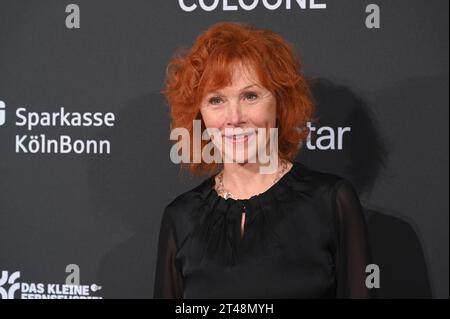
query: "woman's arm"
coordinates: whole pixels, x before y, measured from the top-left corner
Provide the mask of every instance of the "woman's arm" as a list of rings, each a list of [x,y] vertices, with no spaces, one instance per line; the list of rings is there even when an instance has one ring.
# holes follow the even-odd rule
[[[370,291],[365,285],[366,275],[365,268],[369,263],[370,255],[366,224],[365,221],[361,204],[357,194],[351,183],[347,179],[343,179],[337,183],[335,191],[335,209],[338,222],[338,240],[336,256],[337,290],[337,298],[369,298],[372,296]]]
[[[162,219],[160,229],[158,245],[157,261],[156,265],[154,291],[154,298],[163,299],[169,298],[173,299],[178,298],[183,298],[183,277],[175,259],[177,248],[177,243],[175,230],[173,222],[169,212],[169,205],[165,210]]]

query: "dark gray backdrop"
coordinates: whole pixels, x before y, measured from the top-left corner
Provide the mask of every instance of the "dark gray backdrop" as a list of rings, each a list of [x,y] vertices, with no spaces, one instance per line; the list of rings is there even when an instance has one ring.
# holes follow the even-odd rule
[[[311,79],[322,126],[351,126],[352,132],[344,141],[343,150],[304,150],[297,159],[316,169],[337,173],[349,178],[359,190],[368,222],[375,261],[381,268],[381,297],[431,297],[448,298],[448,65],[448,1],[387,0],[321,0],[328,5],[326,10],[299,10],[293,1],[292,9],[268,10],[260,4],[255,10],[230,12],[220,10],[184,12],[176,1],[161,0],[155,1],[77,1],[81,11],[81,28],[69,30],[65,25],[65,7],[72,2],[0,0],[0,100],[6,104],[6,122],[0,129],[0,270],[21,271],[21,281],[64,284],[66,264],[80,265],[81,283],[102,285],[102,290],[97,294],[103,297],[146,298],[152,296],[157,237],[162,210],[174,197],[196,185],[202,180],[178,176],[178,167],[170,161],[169,120],[167,106],[159,92],[163,84],[165,67],[177,46],[190,46],[197,35],[215,22],[227,20],[248,22],[280,33],[297,47],[303,59],[306,75]],[[15,110],[24,106],[30,111],[58,111],[61,106],[68,111],[113,112],[116,116],[115,127],[38,127],[32,133],[53,136],[68,134],[75,138],[107,139],[111,141],[111,154],[24,154],[15,152],[15,135],[30,133],[15,124]],[[372,2],[381,7],[381,29],[365,28],[365,7]]]

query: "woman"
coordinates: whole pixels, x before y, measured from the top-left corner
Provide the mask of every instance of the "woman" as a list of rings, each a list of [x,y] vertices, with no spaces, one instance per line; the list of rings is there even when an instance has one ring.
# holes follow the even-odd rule
[[[291,45],[276,33],[235,22],[223,22],[215,25],[199,36],[191,49],[174,57],[168,67],[166,87],[163,91],[171,107],[172,128],[181,127],[188,129],[193,140],[193,120],[199,120],[203,129],[216,129],[220,134],[211,134],[210,138],[219,151],[222,162],[191,161],[188,167],[194,173],[207,173],[211,174],[199,186],[179,196],[166,207],[162,219],[159,238],[154,293],[155,298],[332,298],[340,297],[363,298],[370,296],[365,284],[368,253],[365,225],[360,202],[350,181],[336,175],[315,171],[293,160],[308,135],[306,123],[311,120],[314,108],[310,91],[302,74],[300,61]],[[262,173],[269,161],[263,163],[260,151],[268,148],[270,160],[276,163],[275,168]],[[224,145],[231,145],[231,152],[225,150]]]

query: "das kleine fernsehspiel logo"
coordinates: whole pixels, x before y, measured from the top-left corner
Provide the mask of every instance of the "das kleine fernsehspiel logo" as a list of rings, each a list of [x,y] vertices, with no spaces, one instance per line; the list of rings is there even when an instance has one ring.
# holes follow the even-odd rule
[[[85,285],[79,285],[79,267],[74,264],[66,266],[66,270],[73,271],[66,279],[66,284],[43,283],[27,282],[21,280],[21,271],[10,272],[6,270],[2,270],[0,273],[0,299],[102,299],[102,297],[97,295],[93,295],[102,289],[102,287],[95,284]]]

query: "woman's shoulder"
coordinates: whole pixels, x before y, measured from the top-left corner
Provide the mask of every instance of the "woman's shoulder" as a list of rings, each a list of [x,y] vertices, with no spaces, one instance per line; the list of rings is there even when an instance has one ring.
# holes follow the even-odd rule
[[[360,218],[361,214],[361,204],[357,190],[352,181],[345,176],[312,168],[297,162],[295,166],[296,170],[293,173],[294,177],[290,183],[294,189],[294,193],[300,198],[306,198],[316,201],[316,203],[322,203],[316,206],[326,208],[319,211],[324,212],[327,219],[331,215],[333,220],[346,220],[354,218]]]
[[[293,167],[294,170],[286,184],[288,184],[293,198],[303,199],[307,198],[318,203],[322,203],[328,212],[336,213],[336,209],[340,207],[358,207],[360,202],[358,192],[352,181],[343,175],[312,168],[306,165],[297,162]]]
[[[210,181],[206,178],[201,184],[177,196],[165,206],[163,214],[163,220],[169,221],[175,231],[178,244],[180,244],[192,230],[198,218],[198,214],[201,210],[201,206],[206,202],[203,199]]]
[[[174,214],[181,213],[185,215],[190,211],[195,211],[204,203],[204,199],[208,189],[210,188],[211,178],[207,178],[196,186],[178,195],[171,201],[166,205],[165,211],[169,214]]]
[[[338,174],[333,173],[324,171],[319,169],[315,169],[306,164],[295,161],[293,164],[291,178],[290,180],[292,185],[302,188],[304,190],[305,188],[312,191],[323,192],[328,192],[326,193],[334,192],[342,185],[347,185],[352,183],[348,179]]]

